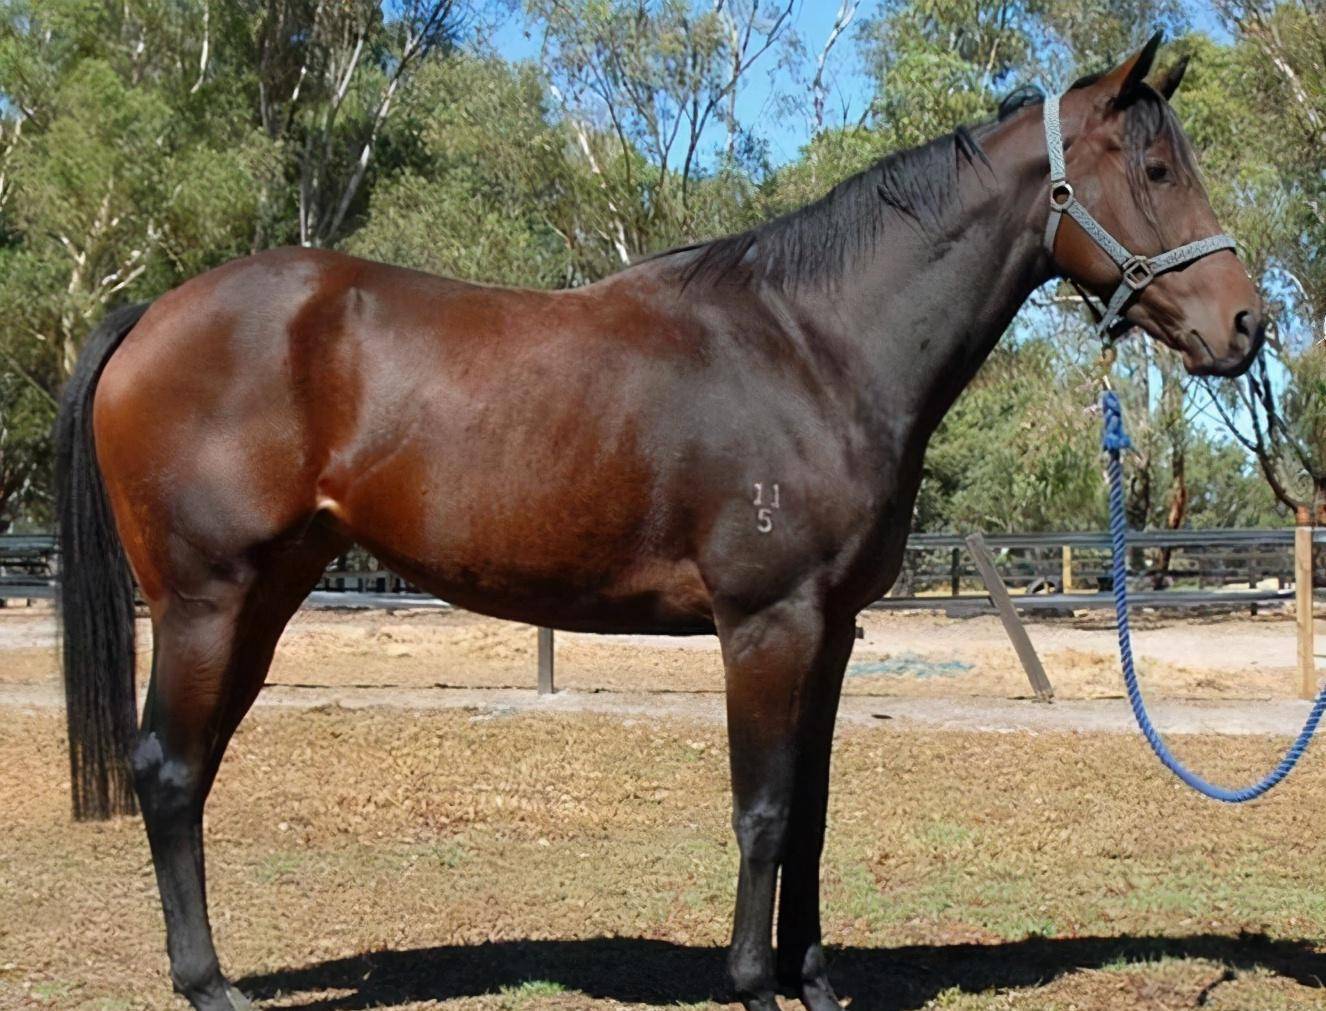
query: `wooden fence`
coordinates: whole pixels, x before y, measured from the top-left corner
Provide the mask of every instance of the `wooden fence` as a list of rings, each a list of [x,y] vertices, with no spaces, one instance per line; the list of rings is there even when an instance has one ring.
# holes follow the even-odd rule
[[[1306,697],[1315,696],[1317,679],[1312,586],[1326,583],[1321,565],[1326,559],[1326,528],[1141,531],[1130,533],[1130,596],[1135,608],[1247,608],[1294,603],[1298,621],[1299,690]],[[981,539],[988,552],[976,552],[960,534],[914,534],[908,539],[901,589],[871,606],[880,609],[936,609],[952,615],[999,609],[1007,625],[1009,613],[1057,612],[1111,607],[1108,534],[1101,532],[990,534]],[[310,600],[311,606],[404,607],[443,603],[421,593],[400,577],[367,559],[364,565],[344,557],[331,565]],[[0,600],[51,598],[58,559],[53,538],[48,534],[0,535]],[[540,691],[553,690],[553,639],[550,630],[540,630]],[[1017,592],[1002,595],[990,580]],[[1274,588],[1260,585],[1274,579]]]

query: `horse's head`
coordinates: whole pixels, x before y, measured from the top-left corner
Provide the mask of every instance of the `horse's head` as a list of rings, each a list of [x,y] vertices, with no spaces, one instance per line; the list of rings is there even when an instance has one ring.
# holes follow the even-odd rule
[[[1264,336],[1263,306],[1258,291],[1233,249],[1222,248],[1150,276],[1146,260],[1221,231],[1199,177],[1193,152],[1168,102],[1180,83],[1187,61],[1181,61],[1153,87],[1145,82],[1160,42],[1159,32],[1140,52],[1108,73],[1079,82],[1061,99],[1068,199],[1075,200],[1128,252],[1138,255],[1141,287],[1124,302],[1123,317],[1180,353],[1189,373],[1228,376],[1244,373],[1257,353]],[[1052,258],[1061,273],[1107,301],[1118,291],[1123,272],[1101,239],[1092,237],[1082,223],[1063,213],[1061,225],[1050,238]]]

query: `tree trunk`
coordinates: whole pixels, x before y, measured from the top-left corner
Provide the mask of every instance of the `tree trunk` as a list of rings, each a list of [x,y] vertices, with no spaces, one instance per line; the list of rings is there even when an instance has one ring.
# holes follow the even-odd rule
[[[1172,483],[1169,506],[1166,518],[1166,530],[1177,530],[1181,528],[1186,516],[1186,508],[1188,501],[1188,491],[1186,483],[1186,454],[1181,447],[1175,447],[1172,458]],[[1156,589],[1162,589],[1168,580],[1173,548],[1167,545],[1160,550],[1158,561],[1153,580]]]
[[[1316,526],[1321,527],[1326,527],[1326,476],[1318,476],[1314,482],[1312,515]],[[1314,588],[1326,588],[1326,546],[1313,544],[1313,582]]]

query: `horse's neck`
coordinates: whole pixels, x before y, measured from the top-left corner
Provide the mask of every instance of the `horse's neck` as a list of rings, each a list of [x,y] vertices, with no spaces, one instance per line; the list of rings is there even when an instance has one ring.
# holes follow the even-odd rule
[[[1019,114],[1014,122],[998,126],[982,140],[992,165],[964,166],[947,229],[943,235],[926,235],[900,224],[880,242],[877,252],[856,265],[832,299],[831,326],[838,339],[860,345],[869,374],[861,378],[871,387],[865,393],[884,424],[901,434],[927,437],[978,370],[1031,292],[1048,278],[1048,264],[1041,247],[1042,208],[1047,207],[1044,148],[1038,142],[1039,118]]]

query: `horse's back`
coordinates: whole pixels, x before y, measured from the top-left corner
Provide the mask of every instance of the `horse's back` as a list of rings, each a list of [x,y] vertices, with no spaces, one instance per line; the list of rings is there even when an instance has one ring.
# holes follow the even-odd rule
[[[800,578],[842,582],[840,549],[875,507],[852,472],[863,462],[854,403],[842,400],[836,377],[845,367],[805,333],[793,333],[746,288],[703,299],[687,291],[662,263],[646,264],[574,292],[547,292],[469,284],[324,251],[281,249],[224,265],[177,288],[152,306],[107,365],[94,407],[99,454],[122,534],[136,568],[164,572],[180,568],[169,545],[185,542],[200,559],[242,558],[321,523],[362,544],[425,589],[474,610],[562,627],[685,631],[710,627],[714,595],[740,598],[745,606],[782,598]]]
[[[644,285],[554,293],[468,284],[323,251],[283,249],[232,262],[190,281],[157,300],[106,366],[94,406],[99,457],[135,569],[171,570],[170,537],[195,545],[205,557],[223,558],[295,533],[316,519],[327,519],[429,588],[476,608],[516,615],[555,595],[571,624],[612,596],[629,624],[706,624],[707,598],[694,562],[693,520],[672,502],[680,493],[667,462],[679,454],[680,419],[668,417],[682,401],[682,389],[705,364],[699,335],[659,308],[658,300],[631,294]]]

